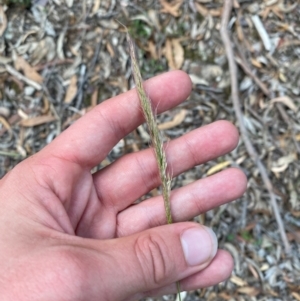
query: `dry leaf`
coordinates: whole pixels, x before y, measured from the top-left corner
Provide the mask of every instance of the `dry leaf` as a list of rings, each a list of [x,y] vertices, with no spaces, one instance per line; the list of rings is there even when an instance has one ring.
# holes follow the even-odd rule
[[[162,30],[161,29],[160,23],[159,21],[158,12],[156,10],[152,9],[151,8],[148,12],[148,16],[151,21],[158,31]]]
[[[278,159],[278,160],[275,164],[275,166],[271,168],[272,172],[277,173],[279,173],[285,171],[289,165],[291,163],[297,160],[297,154],[295,153],[293,153],[286,156],[284,156]]]
[[[17,56],[17,57],[14,63],[15,67],[18,71],[23,71],[24,75],[31,80],[38,83],[42,83],[43,81],[43,77],[32,67],[31,66],[23,57]]]
[[[180,69],[182,67],[184,60],[184,52],[183,48],[180,43],[179,39],[172,39],[173,53],[175,65],[177,69]]]
[[[240,7],[240,5],[238,1],[237,0],[233,0],[233,6],[235,9],[239,9]]]
[[[251,18],[254,25],[261,39],[266,50],[269,51],[271,50],[272,46],[271,40],[264,26],[264,25],[258,15],[253,15]]]
[[[283,82],[285,83],[286,81],[287,83],[287,79],[285,75],[283,74],[285,73],[279,72],[279,79]]]
[[[115,54],[114,50],[112,46],[108,41],[106,44],[106,47],[109,53],[112,58],[116,55]]]
[[[64,102],[68,104],[72,102],[77,93],[78,88],[77,87],[77,76],[75,75],[73,75],[70,81],[70,83],[65,96]]]
[[[294,103],[292,99],[286,96],[282,96],[282,97],[275,98],[270,101],[270,103],[271,105],[275,103],[280,102],[287,106],[288,107],[295,112],[297,112],[297,107]]]
[[[0,122],[11,134],[12,132],[12,130],[10,125],[4,117],[0,116]]]
[[[252,65],[258,68],[262,68],[262,65],[257,59],[251,58],[251,61]]]
[[[231,282],[238,286],[246,286],[247,284],[247,282],[246,282],[237,276],[233,275],[230,277],[230,282]]]
[[[149,40],[148,44],[147,51],[149,51],[152,58],[156,60],[157,58],[158,60],[158,55],[157,53],[156,46],[153,41]]]
[[[74,0],[65,0],[66,4],[69,8],[72,8]]]
[[[208,175],[206,176],[209,176],[215,173],[220,171],[230,165],[231,163],[230,161],[226,161],[221,163],[220,163],[214,166],[208,170],[206,174]]]
[[[95,90],[92,95],[91,98],[91,107],[95,107],[98,103],[98,89],[95,89]]]
[[[244,35],[242,27],[240,23],[239,18],[236,23],[236,30],[238,38],[239,41],[243,41],[244,39]]]
[[[222,8],[218,9],[211,9],[209,10],[209,14],[213,17],[220,17],[222,14]]]
[[[2,5],[0,5],[0,38],[3,35],[6,29],[7,25],[7,18],[6,16]]]
[[[20,155],[24,158],[27,156],[26,150],[20,145],[18,144],[16,147],[16,149]]]
[[[39,116],[27,119],[25,119],[20,122],[20,126],[27,127],[32,127],[43,124],[51,122],[56,120],[57,119],[53,116],[51,115],[48,115],[44,116]]]
[[[182,109],[179,113],[175,115],[172,121],[166,122],[159,125],[158,126],[159,130],[166,130],[174,127],[177,126],[182,123],[186,116],[187,112],[186,110]]]
[[[0,106],[0,116],[4,116],[2,117],[8,118],[10,116],[11,112],[9,108],[2,106]]]
[[[100,7],[101,1],[102,0],[94,0],[94,5],[92,11],[91,16],[95,15],[98,11]]]
[[[65,58],[64,52],[63,50],[64,40],[66,32],[64,29],[60,34],[57,41],[57,46],[56,48],[57,56],[59,59],[64,60]]]
[[[265,263],[264,262],[260,268],[260,271],[264,272],[265,271],[269,269],[270,268],[269,264]]]
[[[291,295],[298,301],[300,301],[300,294],[296,293],[297,292],[292,292]]]
[[[195,85],[199,84],[200,85],[209,86],[209,83],[204,79],[200,77],[193,74],[189,74],[189,76],[193,84]]]
[[[259,275],[255,268],[249,263],[248,262],[248,267],[250,271],[254,277],[255,279],[259,279]]]
[[[167,39],[166,42],[164,50],[164,53],[168,61],[169,67],[172,69],[176,69],[174,65],[172,50],[172,44],[170,39]]]
[[[166,40],[165,51],[165,55],[168,61],[169,68],[172,69],[179,69],[181,68],[184,61],[184,52],[183,48],[180,43],[180,40],[178,39],[168,39]]]
[[[203,5],[196,2],[194,4],[198,12],[205,18],[209,15],[211,15],[213,17],[220,17],[222,13],[222,9],[208,9]]]
[[[47,62],[49,62],[53,60],[56,55],[56,44],[53,38],[54,37],[47,36],[37,44],[31,56],[31,62],[33,66],[41,62],[42,59],[46,57]]]
[[[259,290],[253,287],[240,287],[242,288],[238,288],[237,290],[239,293],[246,294],[250,296],[255,296],[259,294]]]
[[[43,114],[45,114],[49,111],[50,105],[50,103],[47,97],[45,95],[43,98],[43,106],[41,110],[42,115]]]
[[[207,16],[209,12],[207,8],[203,5],[200,4],[196,2],[194,3],[197,10],[203,17],[206,17]]]
[[[160,4],[164,7],[161,10],[162,13],[168,13],[174,16],[174,17],[178,17],[179,16],[179,12],[178,11],[180,8],[183,2],[183,0],[180,0],[174,1],[170,3],[165,0],[160,0]]]
[[[37,90],[41,90],[42,88],[42,86],[36,82],[30,79],[19,72],[11,66],[7,64],[5,67],[8,73],[9,73],[13,76],[17,78],[18,80],[23,81],[27,84],[31,86]]]
[[[220,292],[219,294],[218,292],[218,297],[223,299],[226,300],[232,300],[232,298],[231,294],[230,294],[226,292]]]

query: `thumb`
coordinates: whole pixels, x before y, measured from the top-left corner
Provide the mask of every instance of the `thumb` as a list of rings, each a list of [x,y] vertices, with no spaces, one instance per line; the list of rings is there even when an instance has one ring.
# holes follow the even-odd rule
[[[97,275],[101,269],[101,289],[109,300],[123,300],[135,294],[141,293],[160,288],[168,285],[185,278],[202,270],[208,265],[216,254],[217,250],[217,239],[214,233],[207,227],[192,223],[179,223],[155,228],[130,236],[112,240],[97,242],[97,248],[100,255],[97,260],[100,266]]]

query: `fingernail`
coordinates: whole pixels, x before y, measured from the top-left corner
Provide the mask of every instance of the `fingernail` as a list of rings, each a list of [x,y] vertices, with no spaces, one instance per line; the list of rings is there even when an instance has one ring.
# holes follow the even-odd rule
[[[191,228],[182,233],[181,240],[182,246],[186,261],[188,265],[192,266],[199,265],[213,258],[216,254],[218,245],[217,238],[214,232],[209,228],[204,226],[197,228]]]

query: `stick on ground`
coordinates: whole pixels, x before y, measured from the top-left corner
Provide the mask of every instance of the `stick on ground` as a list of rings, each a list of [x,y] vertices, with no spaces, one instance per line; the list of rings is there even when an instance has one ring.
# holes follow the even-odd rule
[[[240,104],[237,77],[237,67],[235,62],[233,50],[231,45],[231,41],[228,32],[228,24],[232,7],[232,0],[225,0],[224,3],[220,32],[221,36],[225,49],[228,61],[230,73],[231,81],[231,95],[236,116],[238,120],[241,134],[246,148],[248,153],[258,168],[265,186],[267,188],[270,198],[271,204],[279,230],[284,246],[286,253],[290,253],[291,248],[287,237],[282,219],[280,215],[278,207],[273,189],[273,186],[271,182],[266,169],[259,157],[250,139],[249,138],[248,133],[243,121],[243,115]]]

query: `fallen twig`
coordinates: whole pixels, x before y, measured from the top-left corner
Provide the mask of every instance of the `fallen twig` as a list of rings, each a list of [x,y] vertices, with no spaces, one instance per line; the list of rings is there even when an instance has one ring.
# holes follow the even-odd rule
[[[284,227],[284,225],[281,217],[279,211],[272,185],[265,167],[259,157],[248,135],[247,130],[244,124],[243,119],[243,115],[240,107],[238,86],[237,79],[237,68],[234,57],[233,50],[231,45],[231,41],[228,32],[228,24],[230,15],[232,8],[232,0],[228,0],[224,2],[220,33],[222,40],[224,44],[229,66],[231,81],[231,93],[234,109],[238,120],[241,133],[244,143],[248,153],[257,166],[261,175],[263,181],[268,191],[270,198],[271,204],[278,226],[279,230],[285,249],[286,253],[289,253],[291,249]]]
[[[234,41],[238,51],[239,57],[235,57],[236,62],[237,62],[246,74],[251,77],[258,86],[266,96],[270,97],[270,92],[266,86],[254,73],[248,65],[246,61],[245,57],[241,48],[236,38],[234,38]]]

